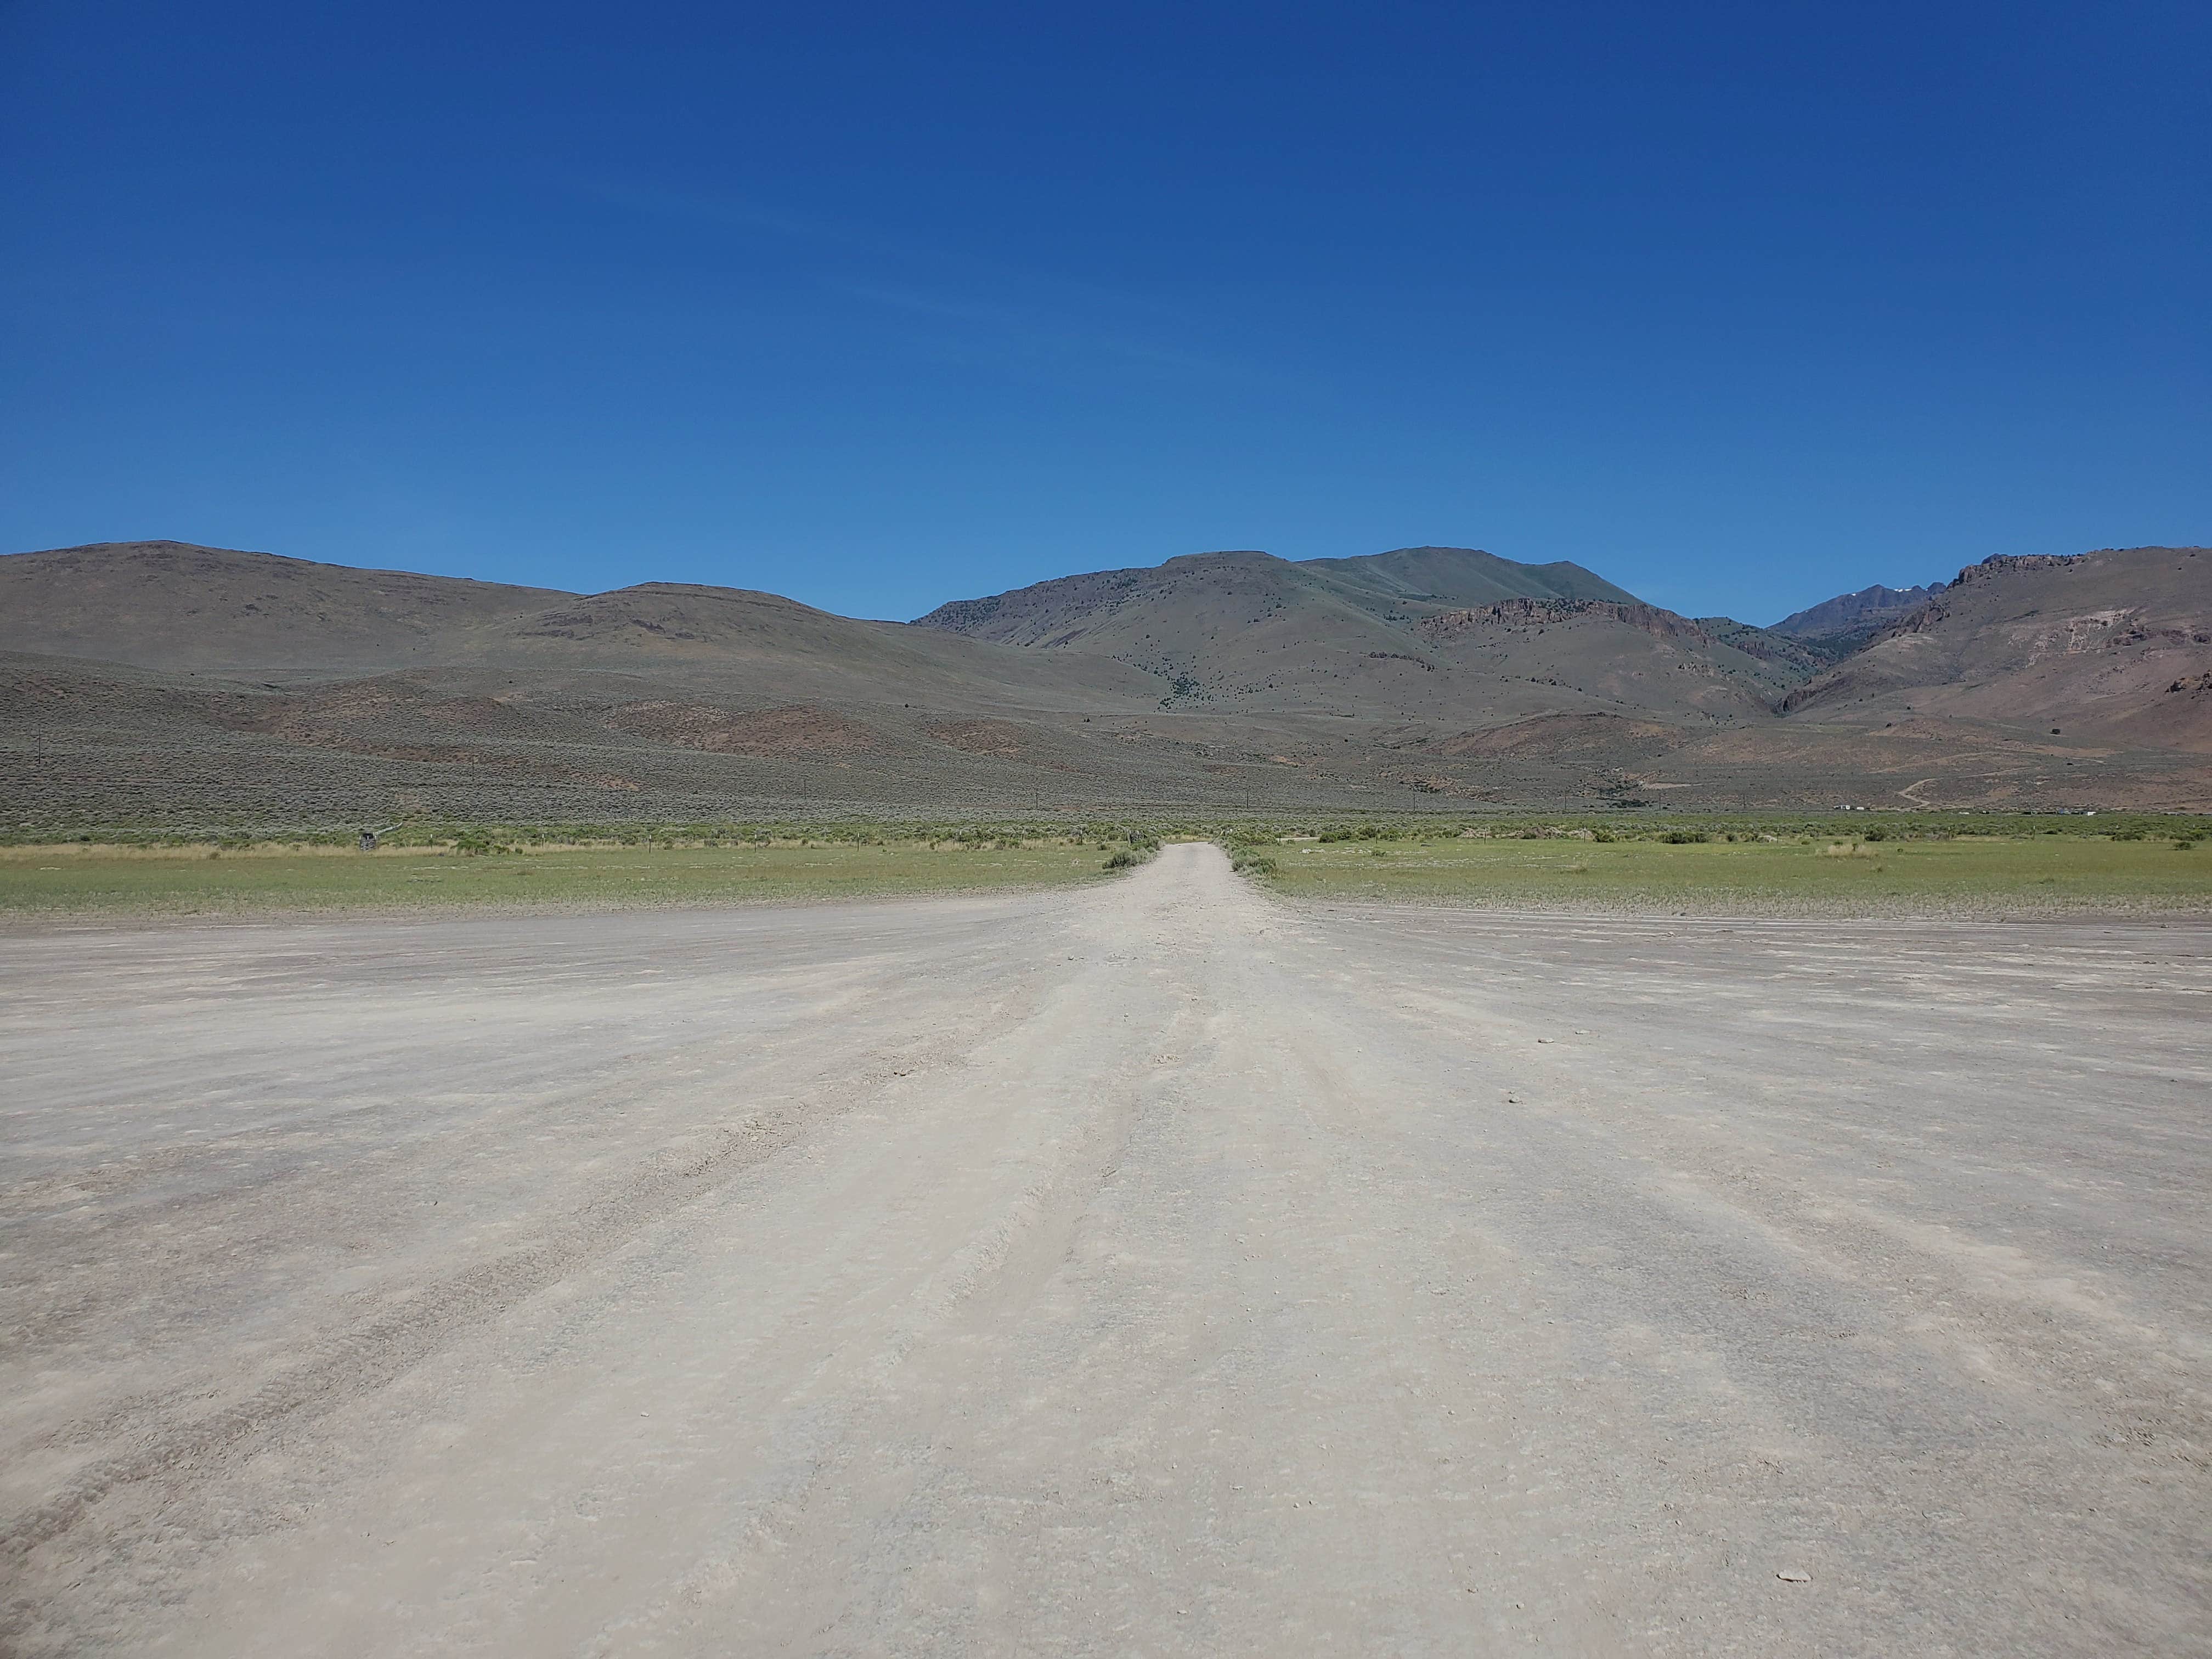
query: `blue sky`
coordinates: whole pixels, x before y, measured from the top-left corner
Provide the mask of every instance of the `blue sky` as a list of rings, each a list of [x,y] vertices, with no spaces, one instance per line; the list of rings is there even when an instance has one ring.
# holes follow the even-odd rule
[[[1053,575],[1233,546],[1310,558],[1433,542],[1584,563],[1662,605],[1765,621],[1840,590],[1941,577],[1984,555],[2212,538],[2211,7],[2187,4],[863,6],[114,3],[0,3],[0,185],[10,207],[0,280],[0,549],[156,537],[582,589],[663,578],[768,588],[850,614],[890,616]]]

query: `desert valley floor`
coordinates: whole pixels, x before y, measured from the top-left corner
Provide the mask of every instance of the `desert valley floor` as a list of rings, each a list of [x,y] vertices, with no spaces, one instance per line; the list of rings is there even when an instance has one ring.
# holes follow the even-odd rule
[[[1212,847],[1177,845],[1127,879],[1069,893],[680,913],[21,930],[0,958],[5,1109],[0,1519],[8,1553],[0,1646],[15,1654],[1611,1652],[1771,1655],[2166,1654],[2212,1650],[2211,1518],[2210,924],[1637,921],[1282,902],[1238,880]]]

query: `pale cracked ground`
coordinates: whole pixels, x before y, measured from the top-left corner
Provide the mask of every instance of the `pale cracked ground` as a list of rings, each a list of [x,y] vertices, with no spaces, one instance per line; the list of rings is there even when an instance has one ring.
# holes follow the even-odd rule
[[[6,1098],[0,1506],[9,1651],[206,1654],[1307,1653],[2179,1654],[2212,1650],[2207,1358],[2210,933],[2203,926],[1630,922],[1283,905],[1243,886],[1212,848],[1176,847],[1126,881],[1074,893],[826,908],[19,933],[0,941]]]

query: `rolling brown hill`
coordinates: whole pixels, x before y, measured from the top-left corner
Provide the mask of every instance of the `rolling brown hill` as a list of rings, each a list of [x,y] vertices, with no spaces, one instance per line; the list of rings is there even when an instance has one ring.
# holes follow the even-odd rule
[[[1114,655],[1139,638],[1188,647],[1233,616],[1240,626],[1258,625],[1294,610],[1307,623],[1403,623],[1446,610],[1518,598],[1605,599],[1633,603],[1634,597],[1575,564],[1522,565],[1477,550],[1421,546],[1362,557],[1291,562],[1251,550],[1181,556],[1160,564],[1066,576],[985,599],[948,602],[918,620],[918,624],[1012,644],[1072,647]],[[1181,631],[1163,637],[1153,631],[1172,617],[1182,619]]]
[[[1940,582],[1899,590],[1876,584],[1852,593],[1840,595],[1794,613],[1771,626],[1769,631],[1791,639],[1808,641],[1826,641],[1867,636],[1921,607],[1942,591],[1946,584]]]
[[[1414,548],[1366,557],[1292,562],[1255,550],[1180,556],[1158,566],[1078,574],[979,599],[949,602],[918,620],[916,626],[1003,643],[1115,657],[1172,680],[1200,670],[1224,683],[1235,675],[1212,667],[1232,657],[1255,662],[1284,642],[1314,652],[1356,651],[1402,642],[1407,626],[1446,611],[1518,598],[1635,602],[1633,596],[1574,564],[1520,565],[1473,549]]]
[[[1723,617],[1710,627],[1659,611],[1575,564],[1521,565],[1474,550],[1427,547],[1361,558],[1293,562],[1252,551],[1187,556],[1158,566],[1065,578],[983,599],[951,602],[915,624],[1067,657],[1102,656],[1137,667],[1166,683],[1175,707],[1490,722],[1561,710],[1634,711],[1692,721],[1765,717],[1773,699],[1820,667],[1820,657]]]
[[[1790,716],[1866,726],[1912,716],[2069,733],[2118,747],[2151,746],[2212,754],[2212,701],[2199,687],[2212,667],[2212,550],[2198,548],[2135,548],[2066,556],[1999,556],[1965,568],[1945,591],[1876,636],[1866,647],[1791,693],[1782,705]]]
[[[463,666],[672,672],[710,677],[740,690],[893,690],[919,682],[964,693],[1112,697],[1117,690],[1143,702],[1157,694],[1142,677],[1103,662],[1045,665],[1025,655],[895,624],[842,618],[770,593],[657,582],[592,595],[400,572],[366,571],[258,553],[153,542],[97,545],[0,556],[0,650],[94,659],[141,667],[281,678]]]
[[[1686,618],[1647,605],[1574,565],[1530,567],[1450,548],[1294,564],[1259,554],[1203,555],[941,608],[921,625],[856,621],[751,591],[655,582],[593,595],[340,567],[174,543],[118,544],[0,557],[0,813],[22,823],[341,822],[419,811],[469,818],[694,818],[780,812],[1102,809],[1136,804],[1312,809],[1475,804],[1786,805],[1862,803],[2212,805],[2204,729],[2212,672],[2203,643],[2207,559],[2184,549],[1978,566],[1936,605],[1832,671],[1801,642],[1724,618]]]
[[[458,814],[548,817],[708,815],[760,805],[931,805],[1035,800],[1036,780],[1083,779],[1109,797],[1149,797],[1162,779],[1192,793],[1207,780],[1193,750],[1169,744],[1141,757],[1093,725],[1158,705],[1159,687],[1141,672],[1102,658],[1058,660],[927,629],[839,617],[769,593],[654,583],[593,595],[346,568],[170,542],[68,549],[0,558],[0,808],[138,822],[184,811],[266,817],[387,816],[412,804]],[[998,733],[979,750],[974,731]]]
[[[1249,553],[1196,556],[1146,571],[1110,571],[941,607],[921,624],[1019,643],[1048,654],[1109,654],[1170,680],[1174,709],[1321,715],[1371,723],[1401,782],[1443,795],[1542,798],[1571,777],[1582,795],[1629,799],[2085,805],[2127,802],[2212,807],[2202,722],[2212,702],[2211,662],[2192,654],[2212,604],[2212,563],[2187,549],[1985,562],[1950,587],[1850,595],[1796,617],[1801,638],[1721,617],[1686,618],[1647,605],[1573,565],[1526,567],[1465,550],[1429,548],[1310,567]],[[2017,624],[2064,600],[2069,633],[2059,647]],[[1880,692],[1923,684],[1946,692],[1916,702]]]
[[[0,557],[0,649],[86,657],[149,667],[241,672],[383,669],[444,659],[465,639],[572,597],[556,591],[398,572],[358,570],[272,555],[158,541],[100,544]]]

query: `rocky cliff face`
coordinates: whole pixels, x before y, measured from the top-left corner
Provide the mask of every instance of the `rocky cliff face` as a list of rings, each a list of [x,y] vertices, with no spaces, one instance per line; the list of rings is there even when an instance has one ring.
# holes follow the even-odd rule
[[[2212,669],[2212,551],[2197,548],[2137,548],[2069,556],[1998,556],[1966,568],[1944,591],[1878,632],[1864,647],[1789,696],[1780,706],[1790,715],[1884,721],[1938,714],[1991,724],[2108,734],[2113,741],[2197,750],[2212,741],[2201,715],[2166,688]]]

